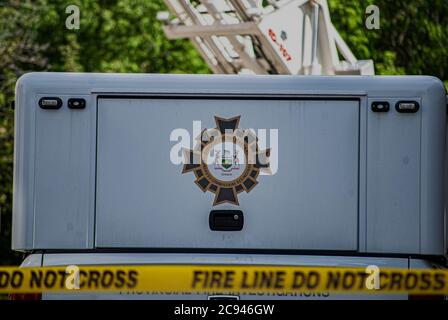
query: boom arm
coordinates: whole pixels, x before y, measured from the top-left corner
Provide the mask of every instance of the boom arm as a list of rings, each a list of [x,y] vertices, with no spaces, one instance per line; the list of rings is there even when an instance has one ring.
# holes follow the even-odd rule
[[[214,73],[293,74],[323,74],[327,75],[346,74],[373,75],[374,71],[372,60],[357,60],[331,22],[328,6],[326,0],[293,0],[267,1],[269,5],[263,6],[263,0],[165,0],[173,18],[168,14],[160,13],[159,18],[165,21],[164,32],[169,39],[189,38],[199,51]],[[340,61],[339,54],[346,60]]]

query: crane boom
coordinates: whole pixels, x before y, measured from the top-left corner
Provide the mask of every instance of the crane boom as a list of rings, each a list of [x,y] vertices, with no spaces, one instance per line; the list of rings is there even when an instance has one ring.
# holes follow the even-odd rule
[[[374,75],[373,60],[357,60],[347,45],[331,22],[327,0],[282,0],[278,1],[242,0],[165,0],[170,13],[159,12],[158,18],[166,23],[163,28],[168,39],[189,38],[193,43],[214,73],[231,74],[240,73],[265,74],[339,75],[343,74],[360,75]],[[345,60],[340,60],[340,55]]]

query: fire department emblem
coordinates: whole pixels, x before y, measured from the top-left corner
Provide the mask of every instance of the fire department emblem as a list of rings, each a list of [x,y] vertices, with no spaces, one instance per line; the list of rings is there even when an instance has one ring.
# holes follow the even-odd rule
[[[216,128],[203,130],[198,138],[196,138],[196,144],[193,150],[187,149],[183,150],[185,159],[182,173],[193,172],[196,178],[194,183],[204,192],[210,191],[215,195],[213,206],[224,203],[228,203],[239,205],[238,194],[244,191],[248,193],[258,184],[257,178],[261,172],[270,173],[269,166],[269,161],[270,149],[259,150],[258,145],[258,139],[255,133],[251,130],[243,130],[238,128],[240,116],[226,119],[215,116]]]

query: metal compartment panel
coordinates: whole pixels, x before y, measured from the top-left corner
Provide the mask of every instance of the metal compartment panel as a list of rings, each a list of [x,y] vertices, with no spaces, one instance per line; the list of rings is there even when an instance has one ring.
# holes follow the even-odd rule
[[[183,99],[100,97],[98,101],[97,154],[96,245],[101,248],[216,248],[342,250],[357,250],[358,212],[359,100],[313,100]],[[228,204],[213,205],[214,195],[210,192],[203,192],[194,184],[194,174],[182,174],[182,166],[170,162],[170,151],[177,141],[169,141],[172,129],[185,128],[192,135],[193,121],[201,121],[203,128],[215,128],[214,116],[225,118],[240,116],[239,128],[266,129],[269,138],[270,129],[278,129],[278,169],[275,174],[259,176],[258,183],[251,191],[238,194],[239,206]],[[242,209],[244,216],[244,228],[240,231],[211,231],[209,225],[209,214],[212,209]]]
[[[368,113],[367,142],[367,201],[368,205],[367,214],[367,251],[372,252],[382,252],[411,253],[420,251],[420,201],[421,175],[420,171],[421,163],[421,117],[423,110],[408,114],[395,112],[395,104],[399,101],[405,99],[389,99],[391,107],[390,112],[374,112],[369,108]],[[369,106],[375,100],[369,99]],[[420,99],[411,99],[421,103]],[[381,101],[385,99],[375,99]]]

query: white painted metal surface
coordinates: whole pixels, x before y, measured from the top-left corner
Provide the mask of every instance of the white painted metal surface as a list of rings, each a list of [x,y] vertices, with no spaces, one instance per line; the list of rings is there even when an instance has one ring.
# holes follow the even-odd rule
[[[443,182],[446,118],[446,99],[444,86],[437,78],[412,76],[392,77],[366,77],[183,75],[32,73],[21,78],[17,83],[13,227],[13,248],[17,250],[60,249],[95,249],[101,247],[179,248],[183,247],[236,249],[352,250],[362,253],[444,255],[444,191]],[[227,203],[213,207],[211,194],[201,192],[191,175],[181,175],[182,168],[170,163],[168,151],[172,143],[167,132],[176,127],[189,127],[193,120],[203,120],[209,128],[215,115],[226,117],[241,115],[241,126],[256,128],[279,128],[279,146],[293,144],[293,149],[279,148],[280,167],[276,176],[262,176],[252,192],[239,194],[240,206],[230,206],[244,210],[246,223],[238,236],[210,230],[207,222],[210,209],[230,207]],[[419,101],[420,109],[415,113],[398,113],[393,106],[398,100]],[[43,97],[60,97],[63,106],[57,110],[43,110],[37,102]],[[67,100],[71,97],[86,98],[86,109],[76,110],[68,109]],[[373,101],[390,102],[390,112],[378,113],[371,110]],[[150,131],[150,126],[159,126],[162,131],[159,140],[143,139]],[[171,210],[178,204],[169,201],[185,203],[185,217]],[[356,187],[351,196],[338,203],[338,198],[349,194],[354,179]],[[178,239],[170,221],[174,219],[179,222]],[[162,187],[150,181],[151,176],[162,180]],[[170,194],[164,187],[175,184]],[[329,211],[329,203],[334,207],[334,216]],[[262,225],[265,229],[266,239],[262,238]],[[164,104],[154,103],[163,97]],[[153,106],[159,112],[151,114]],[[356,104],[360,110],[356,117]]]
[[[96,247],[223,248],[269,249],[358,250],[358,164],[359,102],[347,100],[277,100],[155,99],[129,99],[125,98],[98,98],[97,174],[96,197]],[[273,128],[279,132],[279,146],[270,141],[272,167],[277,173],[259,177],[257,186],[251,192],[238,195],[239,205],[221,204],[216,207],[212,206],[214,195],[210,192],[203,194],[194,183],[194,176],[182,175],[179,168],[168,159],[174,142],[167,143],[172,131],[177,128],[192,128],[192,120],[202,122],[203,128],[213,128],[215,124],[214,116],[229,118],[240,115],[239,128],[266,129],[268,135]],[[244,212],[244,226],[241,232],[219,232],[210,230],[208,216],[212,209],[238,209]]]

